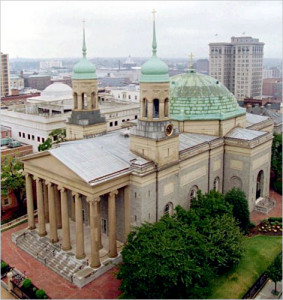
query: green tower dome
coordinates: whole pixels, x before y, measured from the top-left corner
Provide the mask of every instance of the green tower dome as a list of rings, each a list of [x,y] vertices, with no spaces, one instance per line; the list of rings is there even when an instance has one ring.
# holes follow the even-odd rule
[[[97,79],[96,70],[95,66],[89,61],[87,60],[86,56],[86,52],[85,33],[85,28],[83,28],[83,45],[82,50],[83,56],[81,60],[76,64],[75,65],[73,69],[72,79]]]
[[[238,103],[234,95],[221,83],[217,80],[207,75],[196,73],[194,69],[189,69],[187,73],[174,76],[170,78],[170,118],[173,120],[185,121],[183,120],[223,120],[245,114],[246,110],[243,108],[239,107]]]
[[[141,66],[141,75],[140,82],[144,83],[163,82],[168,82],[170,81],[168,73],[168,67],[162,60],[157,57],[156,52],[157,47],[155,29],[155,19],[153,22],[153,34],[152,51],[153,53],[151,58]]]

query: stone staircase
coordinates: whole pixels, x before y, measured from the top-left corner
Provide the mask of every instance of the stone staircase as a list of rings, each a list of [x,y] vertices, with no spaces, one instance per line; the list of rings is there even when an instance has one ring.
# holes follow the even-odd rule
[[[86,261],[77,260],[72,252],[66,252],[61,250],[59,245],[51,244],[46,237],[39,237],[37,233],[32,231],[25,231],[12,238],[16,245],[23,250],[48,267],[72,283],[73,283],[74,275],[79,271],[84,269],[87,265]]]
[[[276,203],[274,200],[272,200],[268,197],[265,198],[261,197],[256,200],[255,211],[261,212],[265,214],[268,214],[270,210],[271,210],[275,207]]]

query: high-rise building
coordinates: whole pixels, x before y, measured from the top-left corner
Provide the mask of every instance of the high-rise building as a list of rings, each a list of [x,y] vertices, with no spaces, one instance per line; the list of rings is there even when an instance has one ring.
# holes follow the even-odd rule
[[[231,43],[209,43],[209,74],[221,82],[236,96],[237,100],[242,100],[246,97],[255,98],[261,98],[262,94],[263,60],[263,50],[264,44],[257,39],[250,37],[231,37]]]
[[[8,96],[10,93],[9,72],[9,58],[8,54],[3,54],[1,51],[1,97]]]

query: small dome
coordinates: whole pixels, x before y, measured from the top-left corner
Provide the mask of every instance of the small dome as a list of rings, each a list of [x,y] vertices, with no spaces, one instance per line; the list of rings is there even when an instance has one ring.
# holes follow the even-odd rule
[[[74,66],[73,70],[72,79],[97,79],[96,70],[94,65],[84,57]]]
[[[164,62],[155,55],[153,55],[149,60],[142,65],[141,70],[141,77],[140,82],[169,82],[168,67]]]
[[[45,101],[48,100],[59,100],[72,98],[72,88],[66,84],[58,82],[55,82],[44,89],[39,97],[35,97],[39,100]]]
[[[174,76],[170,78],[170,119],[182,121],[185,120],[225,120],[236,116],[245,114],[245,109],[239,107],[238,103],[234,95],[221,83],[217,80],[207,75],[197,73],[192,68],[186,73]]]

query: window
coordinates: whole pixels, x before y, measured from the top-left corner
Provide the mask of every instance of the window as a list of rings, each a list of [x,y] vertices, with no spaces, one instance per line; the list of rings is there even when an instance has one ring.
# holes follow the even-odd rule
[[[158,99],[154,99],[153,102],[153,118],[159,118],[159,101]]]
[[[125,122],[125,119],[123,119],[122,122]]]
[[[115,126],[119,125],[118,124],[118,121],[115,121]]]
[[[107,234],[107,220],[106,219],[102,219],[101,221],[102,233]]]
[[[43,143],[45,140],[43,137],[42,139],[41,139]]]
[[[190,191],[189,198],[190,196],[190,201],[195,198],[197,198],[198,185],[197,187],[196,185],[192,187]]]
[[[37,141],[40,142],[40,137],[37,137]]]
[[[173,211],[173,204],[174,203],[170,202],[166,204],[164,210],[164,215],[168,214],[166,215],[172,215]]]
[[[23,133],[23,138],[25,138],[25,133]]]
[[[9,205],[9,199],[7,198],[5,198],[3,202],[3,205]]]
[[[34,142],[35,137],[36,136],[32,135],[32,139]]]
[[[139,118],[137,117],[139,116],[135,115],[135,119]]]
[[[19,137],[21,137],[21,132],[19,132]]]
[[[30,134],[28,134],[28,138],[30,141]]]
[[[217,177],[214,179],[213,188],[214,190],[219,192],[220,191],[219,186],[220,188],[220,181],[219,177]]]
[[[113,125],[113,122],[110,122],[110,127],[114,126]]]
[[[131,95],[130,96],[129,94],[128,99],[131,99]]]

